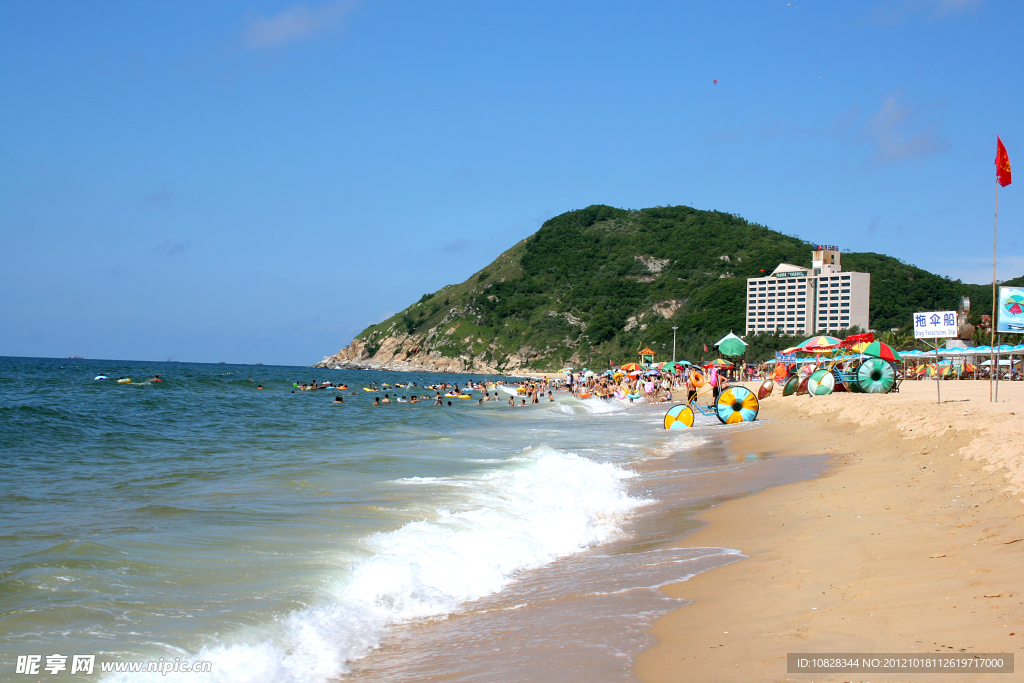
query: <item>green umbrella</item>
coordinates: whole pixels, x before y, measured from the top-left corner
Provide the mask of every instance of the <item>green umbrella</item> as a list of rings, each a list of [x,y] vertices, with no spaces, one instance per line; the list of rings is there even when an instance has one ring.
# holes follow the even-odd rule
[[[719,351],[722,355],[734,357],[744,355],[747,344],[731,332],[714,345]]]

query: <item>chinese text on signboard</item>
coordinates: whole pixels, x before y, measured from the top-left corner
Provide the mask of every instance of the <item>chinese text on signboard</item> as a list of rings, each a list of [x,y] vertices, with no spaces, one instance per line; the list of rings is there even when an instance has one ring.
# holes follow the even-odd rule
[[[954,338],[958,337],[957,314],[952,311],[935,311],[931,312],[917,312],[913,316],[915,338]]]

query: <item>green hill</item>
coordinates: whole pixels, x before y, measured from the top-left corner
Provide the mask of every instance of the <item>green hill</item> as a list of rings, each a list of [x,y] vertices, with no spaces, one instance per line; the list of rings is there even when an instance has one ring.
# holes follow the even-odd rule
[[[812,244],[733,215],[684,207],[660,207],[633,211],[597,205],[550,218],[535,234],[518,243],[465,282],[440,289],[388,319],[363,331],[342,351],[319,364],[461,371],[556,370],[565,364],[598,368],[635,360],[636,350],[646,345],[671,358],[672,326],[678,326],[677,357],[694,360],[715,355],[702,350],[731,330],[741,333],[745,328],[745,279],[772,271],[780,261],[810,267]],[[991,307],[991,288],[943,278],[886,255],[871,253],[843,253],[843,270],[871,272],[871,324],[877,331],[909,326],[912,311],[957,309],[960,296],[971,296],[975,320]],[[751,358],[760,358],[795,341],[774,335],[747,336]]]

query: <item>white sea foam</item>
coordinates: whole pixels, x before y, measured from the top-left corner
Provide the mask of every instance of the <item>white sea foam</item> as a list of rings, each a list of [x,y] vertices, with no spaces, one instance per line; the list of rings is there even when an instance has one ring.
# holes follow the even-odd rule
[[[627,409],[626,405],[616,401],[610,401],[598,398],[581,399],[582,405],[587,412],[593,414],[601,414],[622,412]]]
[[[333,598],[322,605],[295,611],[262,630],[262,636],[238,635],[234,642],[203,649],[192,658],[214,662],[211,674],[133,674],[105,679],[130,681],[211,681],[237,683],[275,683],[328,681],[349,670],[348,663],[360,658],[377,645],[389,625],[449,614],[465,603],[497,592],[514,580],[517,572],[541,566],[617,537],[628,514],[644,502],[626,495],[625,480],[635,475],[629,471],[542,446],[527,452],[507,467],[460,480],[473,486],[462,489],[460,501],[439,512],[435,520],[411,522],[392,532],[378,534],[367,540],[373,553],[357,563],[329,592]]]

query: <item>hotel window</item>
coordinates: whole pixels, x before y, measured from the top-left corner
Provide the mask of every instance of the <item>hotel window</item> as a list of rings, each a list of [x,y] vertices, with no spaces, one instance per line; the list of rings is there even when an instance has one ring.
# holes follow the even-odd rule
[[[844,320],[849,320],[849,316],[842,316],[841,319]]]
[[[803,297],[799,297],[801,298],[798,298],[798,302],[804,302],[807,300]]]
[[[849,276],[842,276],[842,279],[845,280],[849,280],[852,278]],[[835,279],[837,278],[832,278]]]
[[[758,291],[766,291],[766,288],[764,287],[760,287],[759,286]]]
[[[842,296],[840,300],[847,301],[851,298],[848,296]]]
[[[848,289],[842,289],[841,292],[844,293],[850,293],[850,290]]]

